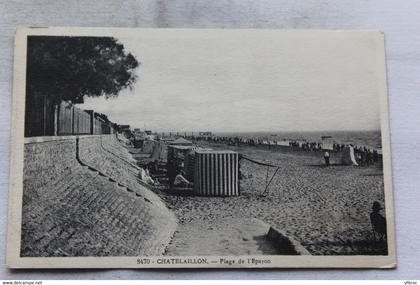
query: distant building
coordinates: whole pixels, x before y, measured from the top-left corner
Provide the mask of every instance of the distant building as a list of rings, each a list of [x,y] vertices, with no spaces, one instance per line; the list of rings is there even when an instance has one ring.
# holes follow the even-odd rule
[[[130,125],[120,125],[120,131],[126,138],[130,138],[132,135],[131,128],[130,130]]]
[[[321,146],[322,144],[322,149],[325,150],[333,150],[334,140],[331,136],[327,135],[321,137],[322,142]]]
[[[212,132],[204,131],[206,132],[199,132],[199,136],[202,137],[211,137],[212,136]]]

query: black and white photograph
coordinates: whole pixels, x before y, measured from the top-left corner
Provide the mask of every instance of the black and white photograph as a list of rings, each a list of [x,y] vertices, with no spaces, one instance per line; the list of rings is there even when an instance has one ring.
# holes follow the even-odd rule
[[[27,28],[18,30],[16,38],[13,107],[13,122],[8,253],[8,266],[13,267],[333,267],[395,267],[394,221],[385,62],[383,33],[374,31],[183,29],[139,29]]]

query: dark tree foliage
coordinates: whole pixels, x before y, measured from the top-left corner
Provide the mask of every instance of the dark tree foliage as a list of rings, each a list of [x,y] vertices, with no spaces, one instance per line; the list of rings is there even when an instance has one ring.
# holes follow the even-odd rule
[[[29,36],[28,40],[27,61],[27,102],[47,97],[50,102],[56,104],[63,100],[70,101],[74,103],[83,103],[83,96],[89,96],[93,97],[102,96],[108,97],[118,96],[119,91],[125,88],[131,88],[136,80],[135,70],[139,63],[133,55],[124,51],[124,46],[113,37],[83,37]]]
[[[107,115],[100,113],[96,113],[96,116],[99,117],[105,121],[103,122],[108,122],[106,123],[110,122],[107,116]]]

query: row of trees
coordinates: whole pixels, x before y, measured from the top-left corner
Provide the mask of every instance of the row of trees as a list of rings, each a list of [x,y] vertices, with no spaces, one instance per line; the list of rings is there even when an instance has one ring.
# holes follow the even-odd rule
[[[135,71],[140,64],[134,56],[125,50],[123,44],[113,37],[74,37],[52,36],[29,36],[27,43],[27,63],[26,96],[25,135],[46,135],[49,127],[45,125],[49,118],[50,109],[64,101],[76,104],[83,103],[85,97],[96,97],[103,96],[107,98],[116,97],[122,89],[132,88],[137,79]],[[109,121],[107,117],[103,115],[105,120]]]

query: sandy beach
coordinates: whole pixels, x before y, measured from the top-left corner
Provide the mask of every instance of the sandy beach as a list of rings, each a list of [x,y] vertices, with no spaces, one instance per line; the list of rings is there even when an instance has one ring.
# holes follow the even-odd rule
[[[257,219],[282,231],[300,243],[313,255],[355,255],[386,254],[385,243],[374,242],[369,216],[374,200],[384,204],[383,179],[382,169],[377,165],[366,167],[335,165],[324,167],[322,153],[315,153],[262,150],[254,147],[235,147],[219,144],[199,143],[203,146],[209,146],[215,149],[219,148],[236,150],[245,155],[281,166],[265,195],[261,195],[265,187],[267,168],[244,160],[241,161],[241,171],[245,178],[240,181],[241,195],[236,197],[207,197],[174,195],[161,191],[157,192],[179,219],[179,225],[172,241],[167,250],[167,254],[173,255],[196,254],[197,247],[205,247],[206,237],[222,232],[227,238],[220,237],[206,246],[213,246],[212,255],[242,253],[234,241],[229,245],[221,246],[222,241],[230,238],[241,240],[236,227],[242,223],[246,224],[253,219]],[[259,251],[262,254],[269,254],[271,249]],[[269,168],[269,180],[275,169]],[[248,237],[241,237],[246,241]]]

